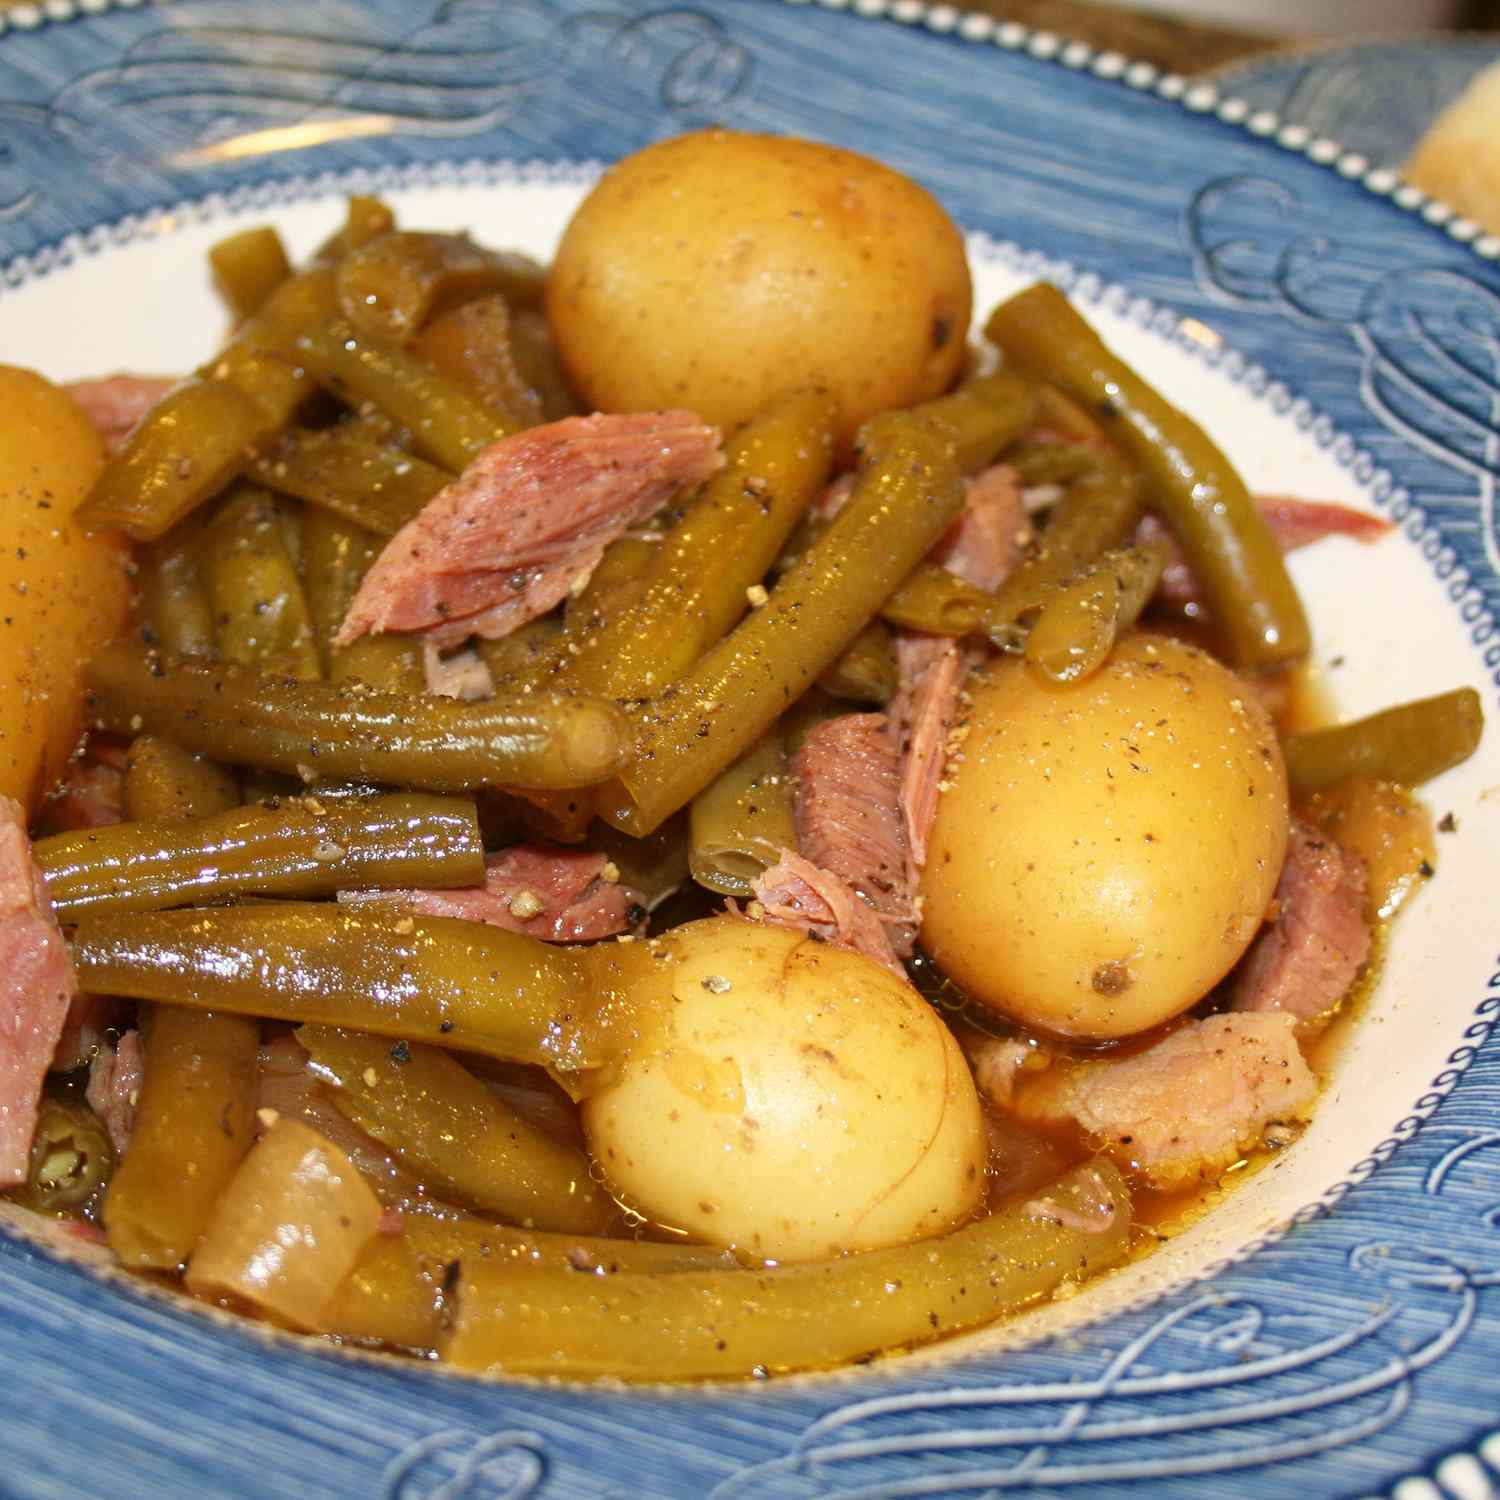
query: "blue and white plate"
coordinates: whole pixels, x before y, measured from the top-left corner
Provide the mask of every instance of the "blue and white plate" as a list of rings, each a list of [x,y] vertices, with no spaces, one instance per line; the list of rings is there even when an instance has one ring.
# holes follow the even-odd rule
[[[1317,668],[1344,713],[1470,682],[1496,717],[1500,594],[1500,245],[1337,147],[1217,93],[1110,54],[916,0],[699,0],[691,5],[593,0],[312,0],[296,7],[235,0],[50,0],[12,12],[0,36],[0,354],[61,376],[187,367],[222,333],[202,254],[227,229],[271,218],[303,249],[332,227],[350,189],[388,193],[408,223],[471,227],[487,240],[545,252],[598,165],[655,139],[710,122],[814,136],[874,153],[930,185],[969,233],[983,302],[1041,275],[1067,286],[1122,350],[1215,433],[1257,486],[1381,511],[1398,526],[1374,547],[1330,539],[1295,558],[1317,631]],[[1500,998],[1500,733],[1493,724],[1482,756],[1429,788],[1434,811],[1453,814],[1436,874],[1398,928],[1377,994],[1336,1060],[1319,1116],[1299,1144],[1155,1255],[1021,1321],[914,1356],[840,1374],[702,1391],[647,1391],[484,1382],[255,1332],[108,1275],[18,1230],[0,1236],[0,1494],[18,1497],[347,1496],[413,1500],[602,1500],[641,1496],[725,1500],[890,1500],[906,1496],[1485,1496],[1500,1489],[1500,1052],[1489,1036]]]

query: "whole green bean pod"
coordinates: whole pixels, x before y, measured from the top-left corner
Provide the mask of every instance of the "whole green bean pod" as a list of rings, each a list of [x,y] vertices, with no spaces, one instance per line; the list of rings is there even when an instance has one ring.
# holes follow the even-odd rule
[[[206,589],[214,615],[218,655],[227,662],[309,680],[321,676],[321,664],[301,580],[288,548],[277,506],[266,492],[240,485],[225,500],[205,530],[200,551]]]
[[[392,231],[350,250],[339,264],[337,274],[338,299],[343,314],[362,334],[391,343],[408,343],[432,317],[475,298],[496,294],[535,300],[545,268],[521,255],[488,250],[462,235],[413,231]]]
[[[97,726],[121,733],[152,732],[218,760],[311,779],[346,779],[457,793],[491,785],[563,790],[600,782],[620,766],[630,743],[630,726],[616,706],[594,699],[561,697],[467,702],[433,697],[369,691],[359,684],[305,682],[222,664],[164,660],[120,642],[97,655],[87,668],[88,710]]]
[[[959,468],[970,475],[992,463],[1034,420],[1038,403],[1033,385],[1012,372],[1002,370],[967,381],[952,392],[911,409],[914,415],[938,419],[951,429]]]
[[[273,435],[275,424],[256,402],[227,380],[199,379],[185,382],[167,394],[135,427],[120,450],[110,458],[77,515],[89,529],[119,528],[136,541],[150,541],[162,536],[197,506],[224,487],[241,470],[250,450]]]
[[[532,1228],[577,1233],[602,1232],[619,1214],[615,1204],[591,1178],[589,1162],[581,1151],[538,1129],[441,1048],[387,1040],[338,1028],[303,1026],[296,1035],[310,1055],[310,1069],[331,1091],[336,1106],[366,1133],[387,1146],[422,1183],[457,1204]]]
[[[1047,680],[1060,684],[1081,681],[1103,666],[1120,635],[1137,621],[1158,586],[1167,559],[1161,547],[1141,546],[1109,551],[1072,583],[1061,586],[1044,603],[1025,640],[1024,655],[1029,665]]]
[[[96,991],[196,1008],[348,1028],[411,1041],[420,1041],[546,1067],[563,1080],[613,1062],[629,1036],[634,1014],[624,990],[612,980],[597,950],[573,950],[481,923],[360,910],[324,903],[291,902],[156,912],[84,912],[74,930],[72,954],[81,983]]]
[[[1473,688],[1461,688],[1430,698],[1402,704],[1357,721],[1286,738],[1283,743],[1290,785],[1295,793],[1307,795],[1354,775],[1374,777],[1409,787],[1416,786],[1467,760],[1477,748],[1484,727],[1480,696]]]
[[[394,534],[454,477],[451,473],[378,436],[366,422],[346,421],[328,429],[290,429],[273,444],[250,459],[246,473],[268,488],[303,501],[383,537]]]
[[[172,655],[214,657],[216,648],[213,613],[203,579],[199,552],[203,526],[202,512],[194,512],[155,541],[137,549],[137,582],[140,593],[139,615],[146,643]]]
[[[852,496],[819,540],[781,578],[771,596],[669,691],[638,710],[639,742],[619,777],[623,795],[601,794],[601,816],[624,831],[646,833],[698,794],[770,727],[842,653],[962,510],[965,490],[949,437],[943,427],[897,413],[868,423]]]
[[[467,1267],[479,1261],[503,1263],[520,1268],[571,1270],[574,1274],[611,1275],[622,1272],[661,1274],[692,1270],[736,1270],[733,1254],[707,1246],[547,1232],[495,1225],[478,1218],[406,1214],[400,1236],[380,1236],[341,1285],[325,1314],[322,1333],[419,1351],[435,1349],[442,1332],[446,1302],[451,1301]]]
[[[741,618],[748,608],[747,591],[759,585],[798,521],[826,482],[832,466],[837,406],[824,390],[800,390],[774,401],[726,444],[724,467],[706,483],[699,497],[661,541],[634,600],[573,642],[580,649],[566,666],[566,681],[580,690],[628,700],[657,693],[683,674]]]
[[[1045,1193],[937,1238],[828,1260],[760,1270],[684,1272],[662,1277],[624,1272],[604,1279],[545,1269],[522,1269],[478,1258],[464,1258],[456,1295],[457,1314],[439,1349],[445,1361],[457,1369],[576,1377],[607,1375],[629,1380],[728,1378],[832,1366],[883,1350],[919,1344],[994,1320],[1097,1273],[1122,1260],[1130,1241],[1130,1199],[1118,1170],[1102,1159],[1066,1173]]]
[[[236,806],[240,801],[238,785],[231,771],[155,735],[139,734],[132,740],[127,755],[125,782],[125,817],[133,822],[204,817]]]
[[[462,470],[480,450],[515,430],[499,415],[481,404],[467,389],[441,375],[428,364],[406,350],[373,341],[358,333],[346,320],[334,318],[309,329],[297,339],[297,351],[308,368],[341,398],[354,406],[368,400],[409,432],[417,449],[435,463],[456,473]]]
[[[250,317],[263,305],[272,291],[292,274],[290,261],[279,233],[272,226],[258,226],[238,232],[219,241],[208,251],[208,258],[220,291],[237,321]]]
[[[1219,448],[1198,425],[1169,403],[1107,349],[1100,337],[1054,286],[1039,284],[997,306],[986,327],[987,336],[1024,369],[1047,378],[1098,413],[1106,430],[1126,445],[1151,477],[1154,504],[1171,526],[1220,626],[1233,665],[1273,666],[1302,658],[1310,646],[1307,622],[1280,549],[1239,475]]]
[[[196,819],[130,822],[57,834],[36,842],[35,851],[59,919],[71,921],[87,909],[148,910],[214,902],[234,895],[327,898],[340,891],[478,886],[484,882],[484,858],[473,799],[414,793],[321,801],[314,797],[280,799],[275,806],[256,803]]]
[[[788,765],[781,730],[775,726],[696,797],[691,804],[689,865],[694,878],[701,885],[723,894],[745,898],[753,894],[751,881],[780,859],[783,851],[798,851],[794,804],[794,778]]]
[[[102,1213],[110,1246],[123,1265],[135,1269],[176,1270],[188,1259],[211,1218],[216,1201],[253,1142],[259,1024],[244,1017],[153,1006],[142,1008],[143,1076],[129,1147],[110,1185]]]

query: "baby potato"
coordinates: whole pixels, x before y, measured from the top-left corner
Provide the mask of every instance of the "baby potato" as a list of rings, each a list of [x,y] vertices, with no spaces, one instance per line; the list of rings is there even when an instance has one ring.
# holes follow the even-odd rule
[[[87,659],[123,627],[129,602],[128,555],[119,539],[86,534],[71,518],[103,466],[103,443],[70,395],[30,370],[0,365],[0,503],[6,516],[0,558],[0,735],[0,791],[33,810],[58,779],[83,730],[82,669]]]
[[[895,1244],[936,1234],[973,1214],[984,1186],[985,1142],[977,1096],[965,1060],[941,1019],[908,985],[872,960],[792,932],[725,915],[685,925],[649,945],[657,954],[634,968],[633,988],[645,1021],[615,1080],[583,1103],[583,1120],[591,1151],[615,1193],[650,1219],[759,1257],[797,1260]]]
[[[962,237],[943,209],[925,189],[887,166],[851,152],[811,141],[712,129],[660,142],[618,162],[587,196],[565,231],[548,280],[546,304],[560,355],[586,401],[607,412],[686,407],[731,430],[792,384],[825,385],[841,403],[846,437],[869,415],[932,398],[953,382],[963,358],[973,296]]]
[[[1286,773],[1274,726],[1255,696],[1225,667],[1194,646],[1144,633],[1125,639],[1097,675],[1068,686],[1051,685],[1016,658],[1003,659],[973,680],[966,733],[940,800],[923,880],[923,947],[977,1001],[1032,1028],[1071,1037],[1111,1040],[1149,1029],[1197,1002],[1240,957],[1265,917],[1284,859],[1289,820]]]

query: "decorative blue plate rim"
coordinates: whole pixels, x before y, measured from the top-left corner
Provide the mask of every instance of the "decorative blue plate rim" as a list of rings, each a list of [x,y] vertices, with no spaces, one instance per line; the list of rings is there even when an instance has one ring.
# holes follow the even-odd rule
[[[960,12],[951,6],[918,4],[915,0],[851,0],[819,0],[818,11],[843,12],[868,20],[887,20],[942,36],[952,34],[964,42],[991,43],[1002,50],[1056,63],[1075,72],[1086,70],[1101,80],[1117,80],[1137,91],[1149,91],[1198,115],[1212,115],[1224,124],[1242,127],[1250,136],[1273,141],[1282,148],[1359,185],[1447,233],[1452,240],[1467,246],[1481,263],[1500,257],[1500,241],[1480,234],[1475,226],[1457,218],[1442,205],[1428,202],[1413,189],[1401,186],[1390,172],[1370,168],[1362,159],[1295,127],[1283,128],[1274,118],[1250,113],[1236,99],[1222,99],[1210,85],[1195,85],[1140,64],[1044,33]],[[1463,1072],[1478,1058],[1481,1033],[1488,1036],[1499,1001],[1493,995],[1477,1008],[1478,1020],[1463,1033],[1467,1044],[1453,1052],[1448,1066],[1391,1135],[1344,1180],[1331,1187],[1318,1202],[1308,1204],[1297,1217],[1299,1222],[1318,1216],[1391,1156],[1397,1146],[1411,1139],[1426,1118],[1457,1085]],[[504,1473],[515,1482],[506,1494],[549,1494],[545,1440],[524,1432],[508,1432],[499,1443],[492,1434],[465,1448],[456,1471],[450,1463],[442,1493],[470,1493],[465,1487],[477,1482],[481,1467],[493,1459],[516,1460]],[[1401,1485],[1403,1499],[1409,1493],[1441,1493],[1439,1486],[1461,1493],[1477,1493],[1475,1475],[1493,1487],[1490,1465],[1494,1463],[1500,1434],[1486,1432],[1483,1441],[1445,1445],[1439,1454],[1413,1453],[1413,1467]],[[1306,399],[1297,402],[1299,418],[1305,413],[1307,426],[1316,426],[1316,439],[1324,446],[1348,445],[1337,457],[1350,468],[1367,467],[1361,478],[1394,515],[1405,515],[1408,498],[1376,456],[1358,447]],[[983,1481],[996,1489],[1024,1487],[1026,1492],[1051,1492],[1051,1486],[1084,1485],[1087,1493],[1114,1492],[1114,1481],[1128,1483],[1149,1477],[1164,1481],[1174,1477],[1174,1471],[1148,1462],[1131,1471],[1100,1475],[1048,1473],[1044,1465],[1031,1480],[1023,1465],[1004,1474],[987,1473]],[[1069,262],[1046,259],[1046,273],[1096,301],[1127,297],[1163,336],[1173,337],[1180,315],[1165,310],[1173,300],[1144,297],[1106,284],[1090,271],[1078,272]],[[52,0],[46,7],[23,7],[5,18],[5,28],[17,36],[33,34],[48,24],[140,11],[138,0],[103,0],[74,4],[72,0]],[[382,1493],[407,1494],[406,1481],[441,1448],[441,1432],[399,1452],[384,1468]],[[66,236],[48,247],[11,257],[6,266],[6,284],[17,285],[67,263],[72,253]],[[919,1480],[884,1481],[855,1490],[817,1491],[821,1493],[880,1495],[957,1492],[978,1488],[978,1477],[947,1471],[942,1481],[953,1489],[937,1489]],[[1236,373],[1254,395],[1292,404],[1291,386],[1271,375],[1262,364],[1244,361]],[[692,14],[719,12],[731,18],[749,9],[807,9],[806,0],[762,0],[758,6],[720,4],[697,7]],[[1486,611],[1484,591],[1469,582],[1458,554],[1449,549],[1448,571],[1458,568],[1463,598],[1473,597],[1493,628],[1493,609]],[[188,199],[162,210],[147,208],[117,222],[116,230],[129,234],[131,224],[149,223],[154,213],[174,211],[197,200]],[[1284,1229],[1237,1252],[1233,1258],[1210,1269],[1209,1275],[1283,1239]],[[304,180],[300,191],[319,196],[336,190],[334,177],[326,173]],[[1493,1273],[1486,1270],[1465,1280],[1458,1290],[1475,1301]],[[1439,1174],[1439,1186],[1462,1157],[1449,1150],[1425,1174]],[[1259,1333],[1242,1331],[1217,1337],[1240,1339],[1239,1354],[1250,1348]],[[1381,1478],[1380,1488],[1388,1492],[1403,1472],[1398,1468]],[[1413,1285],[1430,1285],[1433,1274],[1413,1272]],[[754,1466],[763,1475],[785,1472],[775,1463]],[[744,1493],[729,1479],[713,1493]],[[1464,1330],[1472,1327],[1477,1311],[1468,1305]],[[1490,1142],[1477,1134],[1470,1141],[1476,1151]],[[1279,1461],[1290,1462],[1296,1455],[1293,1443]],[[1411,513],[1411,524],[1420,528],[1423,519],[1419,511]],[[1016,257],[1036,261],[1035,253],[1015,250]],[[168,8],[187,8],[187,0],[172,0]],[[297,193],[294,181],[283,181],[281,188]],[[1173,1289],[1169,1298],[1180,1303],[1181,1288]],[[721,1393],[709,1399],[722,1406],[726,1396]],[[1491,991],[1500,985],[1499,974],[1489,981]],[[488,163],[483,165],[503,173],[503,164]],[[447,163],[448,170],[463,171],[462,164]],[[1009,254],[1014,247],[999,246],[996,253]],[[972,1390],[963,1404],[977,1404]],[[1231,345],[1230,360],[1242,360]],[[422,176],[419,172],[409,172],[404,181]],[[44,1487],[24,1493],[51,1493]],[[540,163],[534,171],[554,170]],[[1128,1350],[1140,1343],[1139,1338],[1126,1345]],[[626,1403],[639,1405],[637,1398],[628,1397]],[[1438,1290],[1451,1291],[1454,1287],[1444,1284]],[[1414,1371],[1419,1362],[1407,1358]],[[1435,554],[1431,560],[1443,571]],[[529,1468],[527,1454],[536,1460]],[[1434,524],[1442,533],[1442,520]],[[677,1397],[675,1403],[694,1398]],[[1180,1308],[1167,1317],[1178,1317]],[[1268,1487],[1265,1494],[1280,1492]]]

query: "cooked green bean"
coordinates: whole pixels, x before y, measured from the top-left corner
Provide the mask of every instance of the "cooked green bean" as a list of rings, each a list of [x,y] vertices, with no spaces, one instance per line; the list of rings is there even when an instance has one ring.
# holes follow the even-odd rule
[[[240,486],[226,498],[205,530],[200,547],[201,568],[214,617],[218,655],[226,662],[310,680],[322,675],[319,655],[299,574],[288,547],[277,505],[267,493],[248,486]]]
[[[661,552],[663,540],[659,535],[626,533],[608,545],[583,588],[564,602],[564,625],[570,640],[576,643],[607,627],[605,623],[638,593]]]
[[[412,350],[449,378],[468,387],[487,406],[505,416],[518,430],[544,421],[542,397],[524,377],[512,351],[512,314],[504,296],[488,296],[462,305],[433,319],[412,342]]]
[[[720,1378],[830,1366],[892,1348],[913,1346],[1011,1313],[1121,1260],[1130,1244],[1130,1200],[1119,1171],[1102,1159],[1064,1174],[1047,1193],[934,1239],[827,1260],[763,1270],[684,1272],[665,1277],[629,1273],[599,1278],[465,1257],[457,1290],[457,1315],[440,1348],[444,1359],[458,1369],[573,1377],[607,1375],[629,1380]]]
[[[1238,473],[1201,427],[1166,401],[1106,348],[1099,336],[1055,287],[1040,283],[1002,303],[991,316],[985,332],[1011,359],[1028,371],[1046,377],[1098,413],[1105,430],[1125,444],[1151,476],[1153,502],[1173,530],[1219,624],[1231,662],[1239,666],[1272,666],[1302,658],[1310,647],[1307,622],[1280,549]]]
[[[296,1035],[309,1054],[311,1072],[330,1088],[336,1106],[371,1137],[388,1147],[419,1180],[452,1202],[532,1228],[581,1233],[600,1232],[619,1214],[613,1202],[591,1179],[589,1163],[583,1153],[534,1126],[442,1049],[405,1042],[393,1046],[385,1039],[331,1027],[303,1026]]]
[[[525,257],[487,250],[463,235],[413,231],[392,231],[349,250],[337,267],[337,290],[341,310],[360,333],[387,342],[408,343],[435,315],[479,297],[497,294],[535,300],[545,269]]]
[[[290,429],[269,448],[251,458],[246,472],[264,486],[296,498],[382,536],[391,536],[415,516],[453,477],[450,472],[424,460],[389,441],[382,441],[367,422],[348,421],[326,429]]]
[[[662,540],[635,600],[574,642],[580,648],[567,668],[566,681],[580,689],[622,699],[653,695],[680,677],[743,616],[748,606],[747,591],[759,586],[787,538],[827,480],[832,464],[836,406],[825,391],[796,391],[772,403],[725,445],[726,466],[707,482],[698,499]]]
[[[794,778],[788,766],[781,731],[775,726],[691,802],[689,869],[698,883],[725,895],[745,897],[752,895],[752,880],[779,860],[783,851],[798,849],[794,807]]]
[[[689,879],[690,838],[688,809],[684,809],[648,835],[637,838],[598,822],[589,834],[590,846],[608,857],[619,870],[621,883],[638,892],[648,911],[653,910]]]
[[[109,1135],[103,1123],[81,1099],[66,1099],[53,1092],[42,1097],[33,1134],[26,1181],[8,1194],[15,1201],[42,1214],[64,1215],[86,1208],[108,1184],[115,1165],[115,1156]]]
[[[473,799],[412,793],[321,801],[316,797],[281,799],[274,807],[257,803],[193,820],[134,821],[52,835],[36,842],[35,855],[46,876],[54,909],[64,921],[94,909],[152,910],[212,902],[240,894],[287,897],[330,897],[342,890],[400,889],[475,886],[483,884],[483,854]]]
[[[952,430],[959,467],[965,474],[973,474],[994,461],[1033,421],[1036,411],[1036,393],[1031,383],[1006,370],[967,381],[953,392],[913,408],[913,414],[938,419]]]
[[[629,746],[630,727],[616,706],[592,699],[561,697],[471,702],[366,690],[362,685],[299,681],[220,664],[179,661],[171,663],[119,642],[97,655],[87,668],[88,708],[97,726],[125,734],[145,730],[226,762],[312,779],[345,779],[454,792],[494,785],[560,790],[600,782],[619,766]]]
[[[393,211],[382,199],[369,195],[351,195],[347,200],[345,223],[319,249],[313,258],[316,263],[338,262],[346,255],[375,239],[396,229],[396,217]]]
[[[1072,583],[1059,587],[1046,601],[1026,637],[1024,654],[1028,664],[1045,678],[1058,684],[1080,681],[1102,667],[1120,634],[1136,622],[1154,593],[1166,562],[1162,548],[1143,546],[1109,551]]]
[[[291,265],[279,233],[272,226],[258,226],[228,236],[209,249],[208,258],[219,288],[236,320],[248,318],[262,306],[273,289],[292,274]]]
[[[1483,727],[1483,713],[1479,694],[1473,688],[1461,688],[1427,699],[1406,703],[1351,723],[1288,737],[1283,743],[1290,783],[1295,792],[1305,794],[1324,789],[1347,777],[1358,775],[1375,777],[1409,787],[1416,786],[1467,760],[1477,747]]]
[[[547,680],[560,662],[563,650],[562,623],[553,615],[545,615],[526,623],[507,635],[495,640],[479,639],[474,643],[497,685]]]
[[[223,767],[156,736],[144,734],[134,737],[127,753],[125,784],[125,809],[127,818],[133,822],[201,817],[236,806],[240,799],[234,775]]]
[[[445,1309],[468,1267],[479,1261],[536,1269],[570,1269],[574,1274],[661,1273],[737,1268],[732,1253],[707,1246],[549,1233],[494,1225],[477,1218],[406,1214],[400,1236],[378,1238],[342,1284],[327,1311],[322,1331],[341,1337],[422,1351],[435,1348],[441,1334]]]
[[[540,397],[543,421],[554,421],[582,412],[584,408],[569,382],[556,349],[547,320],[539,307],[528,307],[513,302],[510,336],[510,348],[519,373],[528,387],[536,391]]]
[[[940,426],[897,413],[868,423],[853,494],[821,538],[782,576],[768,600],[697,664],[690,674],[638,712],[639,740],[620,777],[623,796],[601,795],[601,817],[628,832],[646,833],[687,803],[757,740],[843,651],[962,510],[965,491],[950,439]]]
[[[818,686],[836,698],[869,704],[885,704],[896,694],[899,684],[899,672],[891,629],[878,617],[867,624],[847,650],[820,676]]]
[[[895,626],[932,635],[958,637],[982,632],[996,608],[997,597],[936,564],[923,564],[914,570],[891,595],[881,609],[881,618]]]
[[[109,460],[77,516],[90,529],[118,527],[136,541],[149,541],[162,536],[198,505],[217,492],[241,470],[250,449],[270,436],[276,426],[255,401],[225,379],[191,380],[168,392],[136,426],[121,449]]]
[[[634,1017],[607,965],[630,962],[644,943],[576,951],[481,923],[352,909],[326,903],[292,902],[156,912],[84,912],[74,930],[73,957],[81,983],[96,991],[184,1006],[321,1025],[339,1026],[547,1067],[563,1077],[602,1066],[617,1057]]]
[[[309,329],[298,338],[296,348],[309,369],[352,406],[368,401],[410,432],[416,448],[435,463],[455,472],[461,471],[480,450],[515,430],[501,416],[487,408],[463,387],[446,378],[417,356],[398,348],[377,343],[359,334],[346,320],[334,318]]]
[[[138,614],[146,643],[172,655],[214,657],[216,650],[213,612],[203,581],[199,550],[203,525],[201,511],[191,514],[160,538],[137,549],[137,582],[140,593]]]
[[[141,1023],[144,1057],[143,1077],[130,1145],[110,1185],[102,1213],[111,1248],[126,1267],[174,1271],[188,1259],[210,1219],[218,1197],[253,1142],[259,1026],[253,1019],[155,1006],[143,1009]]]

